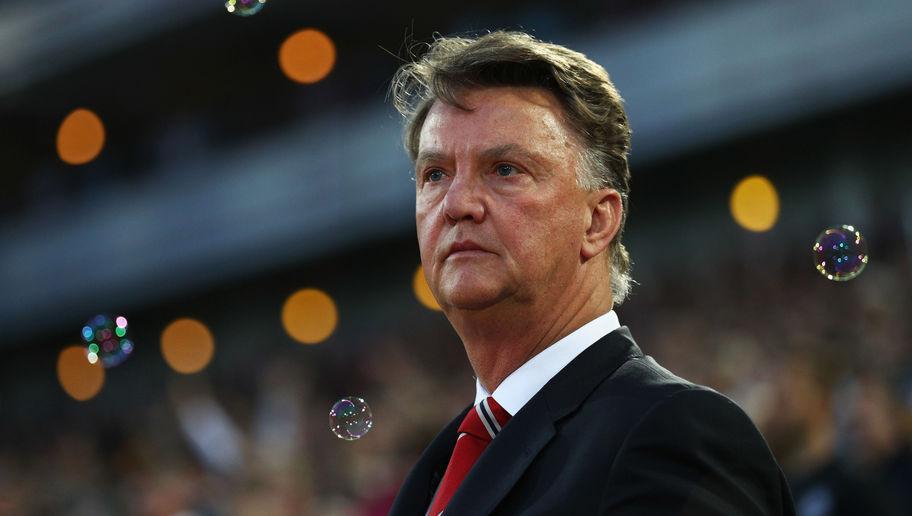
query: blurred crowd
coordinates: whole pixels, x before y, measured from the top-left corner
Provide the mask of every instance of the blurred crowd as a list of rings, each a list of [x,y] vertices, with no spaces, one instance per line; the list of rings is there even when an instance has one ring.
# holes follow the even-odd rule
[[[683,277],[665,282],[661,288],[621,309],[644,348],[677,374],[725,393],[744,408],[761,430],[788,478],[799,516],[904,515],[912,512],[912,325],[907,316],[912,309],[909,257],[900,254],[881,257],[855,279],[844,283],[826,281],[809,265],[769,270],[737,264],[718,269],[706,278]]]
[[[356,352],[311,354],[303,358],[296,350],[271,354],[262,367],[176,377],[154,403],[127,407],[103,417],[61,416],[38,427],[21,427],[0,444],[0,515],[281,515],[304,514],[366,516],[385,514],[408,468],[439,429],[473,399],[474,381],[459,343],[441,314],[428,311],[398,329],[376,334]],[[734,259],[697,274],[642,270],[632,296],[617,312],[643,349],[677,374],[725,393],[739,403],[757,423],[789,478],[800,516],[908,514],[912,505],[912,337],[909,256],[899,251],[878,256],[858,278],[842,284],[825,280],[804,259],[768,266]],[[338,440],[329,430],[328,411],[334,401],[345,394],[363,397],[373,410],[373,428],[361,440]]]

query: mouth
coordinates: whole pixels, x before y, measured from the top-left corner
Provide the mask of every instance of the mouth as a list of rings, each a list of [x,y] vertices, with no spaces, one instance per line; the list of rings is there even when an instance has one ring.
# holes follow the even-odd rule
[[[454,242],[449,248],[445,257],[448,258],[455,256],[469,256],[490,253],[488,251],[473,241],[467,240],[466,241]]]

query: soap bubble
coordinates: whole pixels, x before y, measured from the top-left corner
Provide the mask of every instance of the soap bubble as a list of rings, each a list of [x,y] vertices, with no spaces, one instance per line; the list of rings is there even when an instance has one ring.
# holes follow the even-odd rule
[[[87,321],[81,330],[81,336],[86,345],[86,356],[89,362],[93,364],[101,360],[103,367],[108,368],[116,366],[123,362],[133,350],[134,345],[127,335],[128,321],[123,315],[115,318],[102,314],[98,315]]]
[[[827,279],[835,281],[848,281],[859,275],[864,269],[868,261],[868,254],[866,241],[860,232],[850,225],[841,225],[825,229],[817,238],[812,248],[816,268]]]
[[[241,16],[251,16],[259,12],[264,6],[267,0],[227,0],[225,3],[226,10],[230,13]]]
[[[359,439],[365,435],[372,428],[372,416],[370,408],[363,399],[356,397],[346,397],[337,401],[330,410],[330,428],[336,436],[342,439],[350,441]]]

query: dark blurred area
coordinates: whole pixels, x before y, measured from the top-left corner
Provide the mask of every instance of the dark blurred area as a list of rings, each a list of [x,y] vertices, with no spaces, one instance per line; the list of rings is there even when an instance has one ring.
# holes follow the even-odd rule
[[[790,480],[800,516],[912,513],[912,144],[912,4],[903,1],[693,2],[582,1],[571,8],[540,2],[465,1],[456,8],[410,1],[387,4],[336,4],[271,0],[250,18],[228,14],[222,2],[0,1],[0,323],[6,360],[0,362],[0,515],[142,515],[384,515],[406,471],[437,431],[473,399],[474,379],[458,339],[442,314],[417,300],[413,285],[418,261],[410,165],[400,143],[400,121],[385,96],[395,68],[436,34],[470,33],[499,28],[520,29],[584,52],[606,67],[627,101],[633,134],[631,209],[624,238],[634,262],[632,297],[616,310],[645,352],[679,375],[714,388],[736,400],[760,427]],[[62,349],[80,343],[80,328],[97,313],[128,314],[135,350],[121,365],[105,370],[102,390],[79,402],[62,389],[57,367]],[[856,279],[829,282],[815,269],[810,246],[823,228],[852,223],[868,242],[870,262]],[[290,81],[276,62],[280,43],[304,27],[322,30],[335,43],[336,61],[329,75],[312,85]],[[322,290],[338,309],[338,325],[320,344],[299,344],[283,327],[283,302],[304,287]],[[201,320],[213,335],[215,353],[199,372],[179,374],[162,355],[162,331],[177,318]],[[79,106],[93,110],[104,122],[106,139],[99,157],[81,166],[62,162],[54,143],[62,119]],[[749,232],[734,222],[729,205],[732,188],[753,173],[768,177],[778,192],[777,220],[769,231]],[[364,398],[373,412],[373,429],[355,442],[338,439],[329,429],[328,410],[345,395]]]

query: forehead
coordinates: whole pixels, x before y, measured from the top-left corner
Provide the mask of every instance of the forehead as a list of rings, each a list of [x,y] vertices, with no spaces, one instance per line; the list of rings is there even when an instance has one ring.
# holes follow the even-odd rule
[[[557,98],[550,92],[544,89],[531,87],[495,87],[468,91],[459,98],[462,108],[437,100],[430,109],[420,132],[419,145],[419,155],[428,151],[452,153],[470,152],[498,146],[512,145],[547,154],[560,154],[572,151],[576,139],[573,131],[565,120],[563,108]]]

